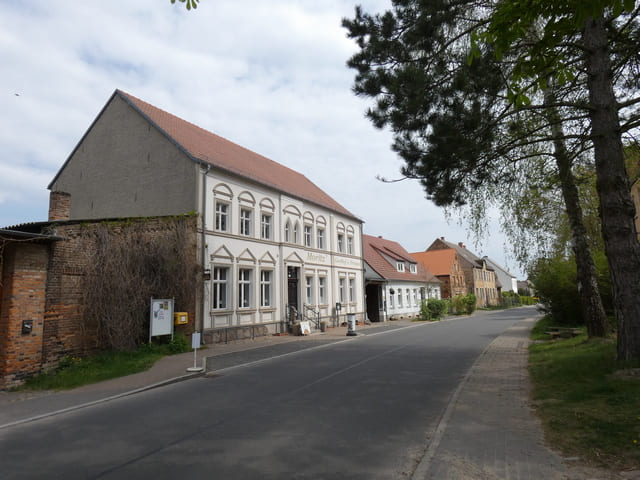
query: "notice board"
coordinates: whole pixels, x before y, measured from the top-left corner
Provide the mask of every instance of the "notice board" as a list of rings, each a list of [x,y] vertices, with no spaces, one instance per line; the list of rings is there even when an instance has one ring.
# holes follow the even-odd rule
[[[155,299],[151,298],[150,315],[150,337],[162,335],[173,335],[173,317],[174,303],[173,299]]]

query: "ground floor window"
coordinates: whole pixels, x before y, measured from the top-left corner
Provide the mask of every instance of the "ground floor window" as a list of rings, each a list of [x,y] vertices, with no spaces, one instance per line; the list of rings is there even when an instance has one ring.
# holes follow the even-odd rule
[[[319,304],[323,305],[327,304],[326,289],[326,277],[323,276],[318,278],[318,286]]]
[[[272,271],[268,270],[261,270],[260,286],[261,298],[260,303],[261,307],[270,307],[272,303],[271,299],[272,283]]]
[[[213,286],[213,309],[225,309],[227,308],[229,267],[214,267]]]
[[[242,308],[246,308],[251,307],[251,277],[252,271],[249,269],[240,269],[238,275],[238,307]]]

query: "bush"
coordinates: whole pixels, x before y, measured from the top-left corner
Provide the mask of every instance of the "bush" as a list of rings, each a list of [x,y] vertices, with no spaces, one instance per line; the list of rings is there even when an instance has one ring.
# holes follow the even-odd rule
[[[521,299],[519,294],[515,292],[511,291],[502,292],[502,305],[506,307],[513,307],[521,305]]]
[[[472,314],[476,309],[476,303],[477,299],[475,295],[471,293],[463,297],[463,302],[465,309],[465,313],[470,314]]]
[[[448,304],[447,300],[441,299],[432,299],[427,300],[427,309],[430,314],[432,320],[438,320],[445,315],[448,311],[449,304]]]
[[[531,276],[543,311],[552,315],[556,324],[563,325],[580,325],[584,323],[577,283],[577,269],[575,259],[571,257],[567,258],[541,259],[536,265]],[[598,278],[600,293],[605,311],[612,312],[612,298],[608,267],[603,253],[595,251],[593,256]]]
[[[427,301],[422,299],[420,311],[420,316],[422,321],[431,321],[432,317],[431,318],[431,313],[427,305]]]

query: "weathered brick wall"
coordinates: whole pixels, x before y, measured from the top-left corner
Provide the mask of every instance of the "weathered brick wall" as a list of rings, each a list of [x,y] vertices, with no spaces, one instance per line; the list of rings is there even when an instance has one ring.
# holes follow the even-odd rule
[[[64,192],[54,191],[50,193],[49,206],[49,212],[48,217],[49,221],[62,220],[70,219],[71,201],[71,194]]]
[[[45,294],[49,248],[47,244],[35,243],[17,242],[6,244],[3,251],[1,300],[0,305],[0,388],[8,388],[22,383],[24,379],[38,372],[41,366],[45,302]],[[32,327],[30,333],[23,333],[23,321],[30,322]]]
[[[65,240],[54,243],[50,262],[46,301],[45,324],[43,351],[43,369],[55,367],[60,359],[67,355],[86,355],[102,347],[97,342],[96,333],[92,326],[87,324],[84,317],[83,297],[84,293],[83,289],[87,266],[87,262],[91,261],[94,245],[87,244],[87,237],[84,233],[101,222],[71,222],[54,224],[53,231]],[[141,222],[149,235],[163,235],[167,227],[166,218],[160,217],[142,220],[128,220],[123,222]],[[194,328],[196,303],[188,307],[180,306],[180,311],[188,311],[189,324],[176,326],[175,331],[189,336]],[[197,217],[190,217],[193,234],[195,237]],[[184,248],[194,248],[193,255],[195,254],[195,241],[193,245]],[[117,222],[113,226],[117,230]]]

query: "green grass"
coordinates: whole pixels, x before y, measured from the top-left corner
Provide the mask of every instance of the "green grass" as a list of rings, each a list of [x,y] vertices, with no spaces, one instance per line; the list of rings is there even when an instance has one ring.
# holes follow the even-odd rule
[[[164,356],[192,350],[185,337],[176,335],[171,342],[163,344],[146,344],[134,351],[107,351],[86,358],[72,357],[66,357],[61,360],[58,368],[31,378],[22,386],[13,390],[64,390],[132,374],[147,370],[158,360]]]
[[[587,339],[586,333],[572,339],[544,341],[544,333],[549,327],[549,320],[542,319],[532,331],[532,338],[539,341],[531,345],[529,366],[533,385],[533,400],[545,428],[547,439],[565,455],[579,457],[592,465],[619,470],[639,468],[640,463],[640,377],[624,377],[613,373],[622,370],[624,366],[615,361],[616,348],[614,339]]]

